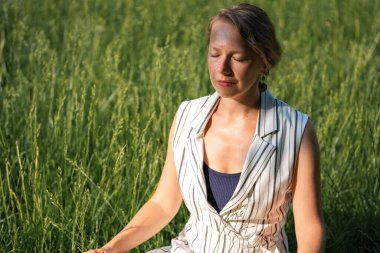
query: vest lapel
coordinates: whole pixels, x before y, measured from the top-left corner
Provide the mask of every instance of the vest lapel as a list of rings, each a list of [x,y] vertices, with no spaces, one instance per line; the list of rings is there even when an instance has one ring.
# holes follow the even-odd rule
[[[196,114],[190,122],[191,129],[188,138],[187,138],[185,147],[188,155],[188,161],[192,171],[194,177],[189,177],[188,180],[195,179],[193,183],[195,187],[203,202],[203,205],[208,207],[212,212],[216,212],[209,204],[207,200],[207,192],[203,170],[204,151],[203,142],[203,135],[205,127],[217,104],[219,100],[219,95],[215,92],[214,94],[206,98],[205,97],[205,101],[201,101]]]
[[[269,91],[265,90],[267,91],[262,92],[261,95],[261,106],[259,118],[258,122],[257,135],[261,137],[262,138],[277,131],[278,129],[278,123],[277,104],[277,100],[271,95]]]
[[[276,147],[262,138],[277,131],[277,108],[276,101],[268,91],[261,92],[261,104],[256,134],[248,151],[242,172],[237,186],[230,200],[222,210],[221,209],[220,215],[225,215],[237,211],[241,208],[243,208],[240,204],[242,201],[254,186],[260,175],[266,167],[266,165],[270,159],[276,148]]]
[[[248,151],[242,172],[237,186],[230,200],[218,215],[219,217],[236,211],[241,208],[241,202],[254,186],[267,164],[276,147],[262,138],[277,131],[277,106],[276,101],[268,91],[261,92],[261,105],[256,133]],[[203,145],[203,134],[205,127],[219,100],[219,96],[216,92],[200,103],[196,113],[190,123],[191,130],[187,138],[185,147],[187,151],[190,166],[195,177],[189,177],[188,180],[195,179],[193,183],[202,200],[211,212],[218,214],[209,204],[207,200],[207,193],[203,169],[204,150]],[[226,226],[232,233],[237,233],[227,222]]]

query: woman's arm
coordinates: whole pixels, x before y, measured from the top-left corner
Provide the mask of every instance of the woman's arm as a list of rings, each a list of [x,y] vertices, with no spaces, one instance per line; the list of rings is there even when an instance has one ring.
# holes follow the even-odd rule
[[[172,142],[176,119],[174,119],[170,132],[168,144],[166,161],[156,190],[153,195],[141,209],[137,213],[125,228],[120,232],[110,241],[100,249],[91,250],[86,253],[108,252],[106,253],[125,252],[137,246],[150,238],[157,233],[172,220],[178,211],[182,202],[182,198],[175,168],[172,146]]]
[[[297,241],[298,253],[311,253],[324,252],[325,230],[324,221],[322,211],[320,193],[320,168],[319,147],[314,128],[310,121],[309,121],[306,126],[302,140],[296,166],[296,172],[293,187],[293,209]]]

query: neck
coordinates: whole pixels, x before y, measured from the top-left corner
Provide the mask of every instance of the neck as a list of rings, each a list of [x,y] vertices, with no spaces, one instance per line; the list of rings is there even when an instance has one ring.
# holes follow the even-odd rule
[[[260,91],[256,92],[247,99],[231,98],[225,98],[221,97],[218,105],[216,109],[216,113],[223,117],[224,119],[229,120],[236,120],[249,117],[253,114],[255,114],[259,111],[260,107]]]

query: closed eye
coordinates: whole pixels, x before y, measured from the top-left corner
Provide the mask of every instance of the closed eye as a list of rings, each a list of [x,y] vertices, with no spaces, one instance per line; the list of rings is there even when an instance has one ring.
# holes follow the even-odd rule
[[[249,60],[249,58],[243,57],[233,57],[234,60],[238,62],[243,62]]]

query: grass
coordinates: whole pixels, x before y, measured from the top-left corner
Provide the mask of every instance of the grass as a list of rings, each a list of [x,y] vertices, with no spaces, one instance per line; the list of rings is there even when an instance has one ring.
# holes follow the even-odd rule
[[[180,101],[211,93],[206,64],[206,42],[205,29],[208,20],[219,8],[232,5],[232,1],[151,1],[147,0],[77,1],[36,1],[4,0],[0,9],[0,250],[6,252],[78,252],[104,244],[124,226],[152,193],[158,180],[165,157],[168,134],[172,119]],[[254,2],[266,10],[273,21],[284,50],[283,60],[269,77],[268,84],[273,94],[311,116],[318,133],[322,158],[322,199],[327,228],[327,252],[373,252],[380,251],[380,116],[380,18],[380,2],[371,0],[353,1],[310,0],[302,3],[294,0],[282,1],[258,1]],[[187,212],[183,207],[173,222],[162,232],[132,252],[138,252],[168,244],[187,220]],[[291,249],[297,249],[291,215],[287,227]]]

